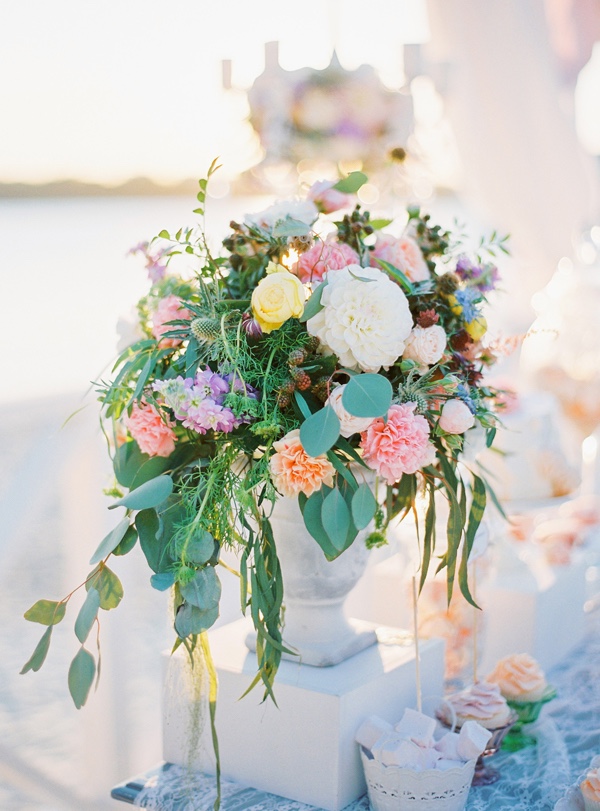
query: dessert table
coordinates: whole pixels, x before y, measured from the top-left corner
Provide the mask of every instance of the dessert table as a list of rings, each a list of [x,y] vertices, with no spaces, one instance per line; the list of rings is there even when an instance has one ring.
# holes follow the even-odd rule
[[[537,746],[514,753],[499,752],[493,759],[494,767],[501,771],[502,778],[494,785],[472,788],[466,807],[467,811],[503,810],[520,811],[550,811],[587,769],[592,758],[600,753],[600,606],[589,613],[587,633],[582,643],[563,661],[548,673],[549,680],[557,689],[558,697],[545,708],[538,722],[531,727],[538,740]],[[124,802],[156,811],[210,811],[215,798],[214,778],[196,774],[166,763],[115,787],[111,797]],[[315,811],[314,807],[224,781],[222,789],[222,811]],[[347,807],[347,811],[369,811],[367,796]]]

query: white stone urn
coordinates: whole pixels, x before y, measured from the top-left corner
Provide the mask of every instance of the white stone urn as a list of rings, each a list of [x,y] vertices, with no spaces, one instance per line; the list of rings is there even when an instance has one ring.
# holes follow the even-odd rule
[[[284,613],[283,641],[286,646],[296,651],[298,655],[285,657],[306,664],[319,667],[333,666],[377,642],[373,624],[347,618],[344,612],[344,601],[365,571],[370,552],[363,542],[371,530],[371,526],[359,532],[353,544],[335,560],[329,562],[320,547],[307,530],[296,498],[282,497],[276,502],[270,520],[281,565],[284,588]],[[248,647],[255,649],[255,636],[250,635],[247,640]]]

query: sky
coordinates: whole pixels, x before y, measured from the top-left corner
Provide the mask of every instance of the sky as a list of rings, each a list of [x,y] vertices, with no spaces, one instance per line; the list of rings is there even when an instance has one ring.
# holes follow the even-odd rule
[[[64,177],[115,184],[132,176],[146,175],[164,183],[201,175],[214,156],[220,155],[230,175],[253,164],[260,155],[250,127],[242,121],[247,112],[243,92],[224,93],[221,84],[221,60],[233,59],[233,85],[242,90],[262,71],[265,41],[280,40],[280,61],[288,70],[303,66],[326,67],[335,42],[341,63],[349,69],[370,61],[392,85],[401,75],[401,42],[422,42],[429,34],[422,0],[305,0],[301,5],[272,0],[107,0],[101,3],[84,0],[31,0],[2,4],[4,38],[0,54],[0,182],[41,182]],[[376,36],[365,36],[366,21],[375,21]],[[393,20],[393,25],[382,25],[380,21]]]

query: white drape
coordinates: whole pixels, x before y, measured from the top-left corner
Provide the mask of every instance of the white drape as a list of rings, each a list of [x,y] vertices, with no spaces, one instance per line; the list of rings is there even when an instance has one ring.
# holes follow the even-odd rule
[[[551,40],[543,0],[427,0],[432,38],[430,52],[432,60],[447,64],[446,110],[454,131],[463,166],[465,199],[493,225],[510,233],[519,268],[518,291],[513,278],[510,293],[517,293],[523,321],[527,318],[529,296],[547,282],[561,257],[573,255],[573,239],[594,221],[594,195],[599,185],[593,160],[585,155],[578,141],[572,115],[561,102],[561,90],[565,92]]]

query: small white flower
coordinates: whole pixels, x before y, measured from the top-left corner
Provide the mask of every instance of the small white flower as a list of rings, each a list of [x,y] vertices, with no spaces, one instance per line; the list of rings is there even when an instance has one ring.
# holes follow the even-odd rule
[[[354,369],[358,367],[367,372],[377,372],[381,367],[389,368],[402,354],[413,324],[407,298],[398,285],[391,281],[386,274],[376,268],[362,268],[358,265],[350,265],[346,268],[326,273],[327,284],[323,291],[321,301],[323,309],[307,322],[307,331],[320,339],[323,351],[337,355],[342,366]]]
[[[446,333],[442,327],[438,325],[433,325],[425,328],[418,326],[414,327],[409,336],[406,342],[406,347],[403,354],[404,359],[415,360],[426,372],[426,367],[437,363],[442,357],[446,347],[447,339]]]
[[[374,422],[374,418],[363,418],[357,417],[351,414],[343,407],[342,398],[346,383],[336,387],[331,393],[326,403],[331,406],[333,410],[339,418],[341,427],[340,430],[341,436],[347,438],[354,434],[361,433],[369,428],[370,425]]]
[[[318,217],[318,210],[314,202],[307,200],[285,200],[275,202],[270,206],[259,212],[251,214],[246,214],[244,220],[247,225],[260,227],[269,230],[273,229],[278,222],[284,220],[288,217],[306,224],[311,227]]]

